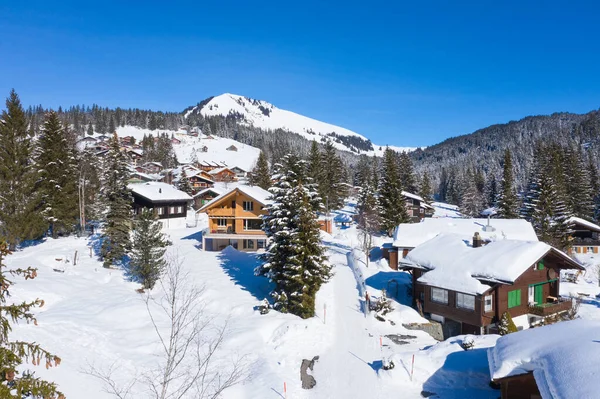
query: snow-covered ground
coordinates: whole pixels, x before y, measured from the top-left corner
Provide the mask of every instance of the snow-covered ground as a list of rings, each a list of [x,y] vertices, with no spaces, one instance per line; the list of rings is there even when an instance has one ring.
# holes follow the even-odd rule
[[[434,392],[441,398],[498,398],[499,392],[490,388],[486,349],[495,344],[497,336],[474,337],[475,348],[465,352],[460,345],[466,337],[460,336],[439,343],[424,332],[408,330],[401,324],[425,321],[409,305],[407,287],[410,280],[408,273],[389,270],[386,262],[375,250],[367,268],[365,254],[356,249],[359,241],[356,227],[335,227],[332,235],[321,233],[336,275],[317,293],[316,317],[306,320],[273,311],[263,316],[255,309],[269,292],[270,284],[265,278],[254,276],[253,270],[260,262],[256,254],[239,252],[230,248],[221,252],[203,252],[200,247],[202,230],[206,225],[206,218],[199,218],[199,224],[194,228],[167,231],[173,244],[168,253],[176,254],[190,275],[189,283],[206,287],[198,300],[205,304],[207,314],[215,316],[218,324],[230,317],[227,338],[215,361],[221,366],[229,365],[231,359],[243,356],[248,369],[247,380],[223,393],[223,398],[418,398],[427,392]],[[116,379],[123,383],[141,375],[156,363],[159,344],[141,295],[135,291],[140,285],[128,281],[123,271],[104,269],[91,249],[98,244],[95,238],[70,237],[47,241],[20,250],[7,259],[9,266],[32,266],[40,269],[36,280],[18,281],[12,290],[14,300],[44,298],[45,306],[38,311],[38,325],[20,325],[14,328],[14,337],[38,342],[62,358],[61,366],[52,369],[36,368],[36,374],[57,382],[69,398],[108,398],[101,381],[83,372],[93,366],[104,371],[114,366]],[[576,285],[562,284],[563,291],[580,291],[592,294],[581,307],[582,317],[600,318],[599,304],[593,297],[599,290],[596,276],[587,275]],[[364,294],[367,290],[373,301],[381,297],[385,288],[395,309],[384,322],[377,321],[372,314],[365,314]],[[318,384],[311,390],[302,390],[299,375],[301,361],[319,356],[312,373]],[[406,344],[398,345],[385,336],[391,334],[405,335]],[[384,358],[392,360],[396,368],[386,371],[382,367]],[[140,384],[133,398],[144,398]],[[76,250],[80,259],[75,267],[71,261]],[[386,237],[375,237],[378,244],[391,241]],[[153,307],[159,325],[165,321]],[[340,213],[351,213],[354,209],[350,205]],[[155,288],[152,295],[159,296],[160,291]]]
[[[461,218],[464,216],[460,212],[458,206],[441,202],[433,202],[432,205],[434,208],[434,213],[433,217],[438,218]]]

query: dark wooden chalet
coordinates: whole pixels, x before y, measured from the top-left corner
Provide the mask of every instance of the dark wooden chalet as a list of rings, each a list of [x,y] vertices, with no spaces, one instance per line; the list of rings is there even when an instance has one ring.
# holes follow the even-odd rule
[[[570,252],[580,254],[598,254],[600,247],[600,226],[581,218],[573,217],[570,220],[573,232],[571,236],[572,238]]]
[[[192,197],[185,193],[168,184],[160,182],[148,182],[146,183],[129,184],[128,187],[131,191],[134,199],[133,206],[134,214],[139,214],[142,208],[153,209],[165,228],[181,228],[185,227],[188,207],[193,201]]]
[[[405,191],[401,191],[405,201],[409,217],[411,218],[411,222],[419,222],[426,217],[430,217],[433,216],[434,211],[433,207],[426,203],[422,197],[412,193]]]
[[[206,188],[199,191],[193,196],[194,202],[194,209],[198,210],[213,199],[222,194],[220,191],[213,188]]]
[[[510,240],[499,240],[486,244],[476,232],[471,243],[456,234],[441,234],[411,251],[399,265],[412,273],[413,287],[413,301],[418,310],[432,319],[443,323],[445,335],[449,337],[460,334],[477,334],[497,333],[497,325],[503,313],[508,311],[519,328],[527,328],[542,321],[544,317],[571,309],[571,299],[562,299],[559,294],[560,271],[564,269],[583,269],[583,267],[564,253],[542,242]]]

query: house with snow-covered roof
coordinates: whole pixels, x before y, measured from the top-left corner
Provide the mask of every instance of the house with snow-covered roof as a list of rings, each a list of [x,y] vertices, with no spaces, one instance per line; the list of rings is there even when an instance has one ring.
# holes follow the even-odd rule
[[[569,221],[572,230],[571,237],[572,238],[570,252],[580,254],[598,254],[600,246],[600,226],[582,218],[576,217],[570,217]]]
[[[431,217],[434,212],[434,208],[430,205],[426,203],[424,199],[420,196],[406,191],[402,191],[402,196],[404,197],[407,209],[408,214],[412,222],[419,222],[426,217]]]
[[[270,202],[271,193],[257,186],[240,185],[219,195],[203,206],[197,212],[207,212],[209,221],[208,232],[203,235],[203,248],[207,251],[219,251],[230,245],[241,251],[256,251],[266,248],[266,235],[262,229],[262,216],[268,212],[263,208]]]
[[[208,187],[199,191],[193,195],[194,203],[194,209],[200,209],[206,204],[211,201],[218,196],[222,194],[221,190],[216,189],[212,187]]]
[[[599,394],[598,370],[600,366],[600,344],[598,338],[600,327],[600,321],[577,319],[506,335],[498,339],[495,346],[487,350],[487,356],[491,380],[501,387],[501,399],[526,398],[558,399],[575,398],[597,398]]]
[[[406,256],[414,248],[442,233],[447,233],[463,235],[467,240],[477,232],[485,243],[502,239],[539,241],[532,225],[524,219],[484,219],[472,218],[468,219],[450,218],[425,218],[419,223],[403,223],[398,225],[394,231],[393,240],[390,248],[386,250],[390,267],[396,270],[398,266],[398,261]]]
[[[232,170],[226,167],[222,167],[215,169],[213,169],[208,172],[214,181],[223,182],[232,182],[238,180],[237,174]]]
[[[572,306],[571,299],[563,299],[559,297],[560,272],[565,269],[575,269],[584,270],[582,266],[566,254],[543,242],[508,239],[500,239],[486,243],[477,231],[470,240],[459,234],[445,233],[440,234],[410,251],[400,264],[402,268],[411,272],[414,305],[426,316],[443,324],[447,336],[463,334],[484,334],[497,332],[498,323],[504,312],[508,312],[517,326],[524,329],[542,321],[545,317],[570,310]]]
[[[143,208],[152,209],[156,214],[159,220],[163,224],[163,228],[186,228],[187,209],[193,200],[191,196],[169,184],[161,182],[147,182],[145,183],[134,183],[127,185],[133,196],[133,208],[134,214],[139,214]]]

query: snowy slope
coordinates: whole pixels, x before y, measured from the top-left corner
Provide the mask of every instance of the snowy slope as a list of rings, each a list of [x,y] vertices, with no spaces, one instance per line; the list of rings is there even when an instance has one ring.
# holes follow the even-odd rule
[[[242,116],[246,124],[266,130],[282,129],[299,134],[307,139],[320,141],[322,137],[329,137],[331,133],[358,141],[363,145],[370,146],[370,142],[366,137],[347,129],[320,121],[289,111],[280,109],[265,101],[257,100],[233,94],[226,93],[212,98],[201,106],[193,107],[184,114],[186,118],[191,114],[197,112],[204,116],[238,114]],[[366,150],[354,147],[357,153],[381,156],[385,147],[373,144],[371,150]],[[344,143],[344,137],[341,143],[333,141],[337,149],[351,151],[353,147],[351,142]],[[389,147],[397,151],[413,151],[414,147],[391,147]]]
[[[151,135],[155,136],[165,133],[180,140],[182,144],[173,144],[177,158],[180,163],[187,163],[194,160],[225,163],[230,167],[236,166],[248,171],[253,167],[260,153],[259,149],[239,142],[235,140],[213,136],[210,139],[201,134],[197,137],[188,136],[185,130],[173,131],[175,130],[155,130],[143,129],[131,126],[117,127],[117,134],[119,137],[132,136],[138,141],[142,139],[144,135]],[[237,152],[229,151],[225,150],[233,144],[237,148]],[[201,148],[207,146],[207,152],[202,152]]]

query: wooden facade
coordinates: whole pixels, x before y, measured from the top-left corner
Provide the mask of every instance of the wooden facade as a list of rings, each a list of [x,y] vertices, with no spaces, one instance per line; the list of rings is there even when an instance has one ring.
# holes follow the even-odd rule
[[[240,190],[236,188],[215,202],[208,205],[206,209],[202,208],[208,215],[209,221],[208,232],[203,238],[203,249],[210,251],[221,250],[230,245],[241,251],[253,251],[264,249],[266,244],[266,236],[262,228],[262,215],[266,215],[264,204]]]
[[[570,253],[581,254],[598,254],[600,249],[600,226],[581,220],[576,220],[571,222],[573,223],[571,238],[572,238],[571,244]]]
[[[194,209],[199,209],[206,204],[215,198],[220,194],[208,188],[208,189],[203,190],[195,195],[194,196]]]
[[[221,169],[216,169],[211,171],[210,174],[213,180],[219,182],[230,182],[237,181],[238,179],[236,173],[228,168],[219,168]]]
[[[467,294],[419,283],[418,280],[426,271],[422,269],[412,269],[413,287],[413,297],[414,305],[433,318],[444,322],[457,323],[458,327],[451,335],[464,334],[473,334],[477,335],[496,332],[497,324],[504,312],[508,312],[513,318],[525,315],[531,316],[529,322],[536,322],[543,317],[568,310],[572,307],[571,300],[563,300],[559,299],[560,269],[581,268],[574,262],[569,262],[561,256],[549,251],[546,255],[533,264],[511,284],[494,283],[484,294],[472,295],[474,304],[473,309],[460,306],[457,299],[459,295],[463,298]],[[434,290],[442,290],[447,292],[447,304],[434,300]]]
[[[539,390],[532,372],[521,374],[503,378],[493,382],[500,385],[501,395],[501,399],[542,399],[542,397]]]

